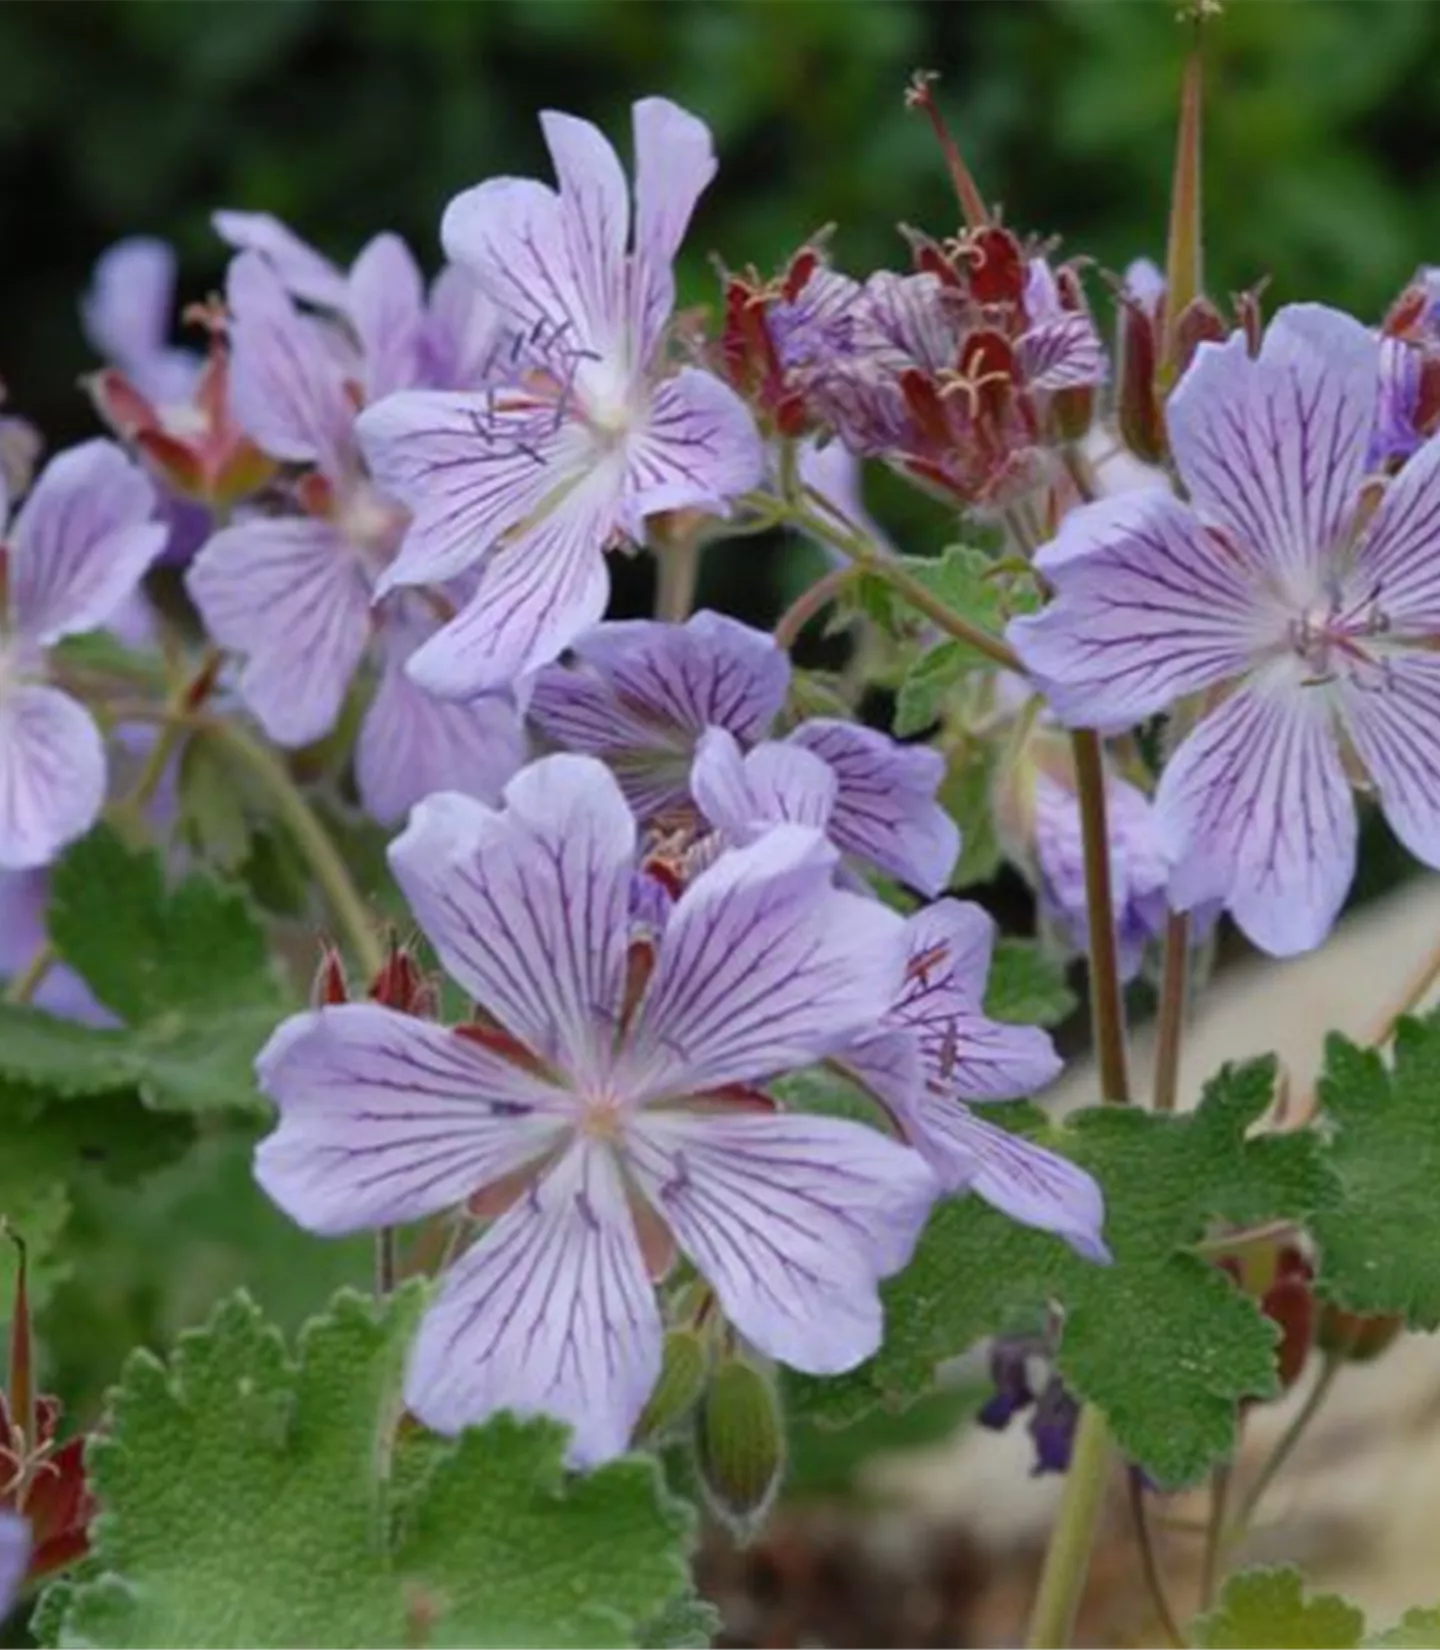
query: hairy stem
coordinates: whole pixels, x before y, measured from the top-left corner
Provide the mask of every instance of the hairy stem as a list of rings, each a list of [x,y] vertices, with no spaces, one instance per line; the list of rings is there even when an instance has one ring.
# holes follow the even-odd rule
[[[1186,1640],[1171,1606],[1161,1573],[1151,1531],[1144,1492],[1138,1473],[1132,1471],[1128,1474],[1131,1517],[1145,1585],[1158,1622],[1171,1650],[1184,1650]]]
[[[656,545],[657,574],[655,618],[668,623],[681,623],[689,616],[698,580],[701,552],[701,546],[696,532],[689,531],[677,534]]]
[[[805,589],[782,614],[775,626],[773,634],[776,645],[787,652],[793,647],[807,624],[826,607],[839,598],[856,577],[855,565],[847,563],[828,572]]]
[[[1120,980],[1112,888],[1103,762],[1099,734],[1082,728],[1071,733],[1082,830],[1089,934],[1089,967],[1094,1045],[1100,1074],[1102,1100],[1124,1104],[1130,1100],[1124,1004]]]
[[[279,816],[290,831],[316,877],[337,922],[367,979],[379,973],[386,959],[369,910],[352,881],[342,855],[278,755],[237,722],[217,719],[207,728],[210,735],[249,770],[268,792]]]
[[[1272,1486],[1325,1402],[1344,1363],[1342,1356],[1331,1354],[1326,1360],[1310,1392],[1275,1445],[1245,1496],[1233,1520],[1225,1531],[1222,1546],[1228,1552],[1243,1539],[1263,1498]]]
[[[1223,1558],[1226,1548],[1227,1512],[1233,1480],[1233,1464],[1227,1460],[1214,1468],[1211,1477],[1210,1499],[1201,1569],[1199,1607],[1202,1612],[1210,1608],[1223,1573]]]
[[[1070,1643],[1087,1576],[1107,1480],[1111,1448],[1107,1424],[1099,1410],[1087,1405],[1082,1409],[1077,1426],[1071,1460],[1057,1518],[1047,1549],[1026,1640],[1027,1650],[1061,1650]]]
[[[1167,913],[1159,1010],[1153,1105],[1156,1112],[1167,1113],[1175,1109],[1178,1092],[1179,1068],[1187,1005],[1190,943],[1190,914],[1171,911]]]

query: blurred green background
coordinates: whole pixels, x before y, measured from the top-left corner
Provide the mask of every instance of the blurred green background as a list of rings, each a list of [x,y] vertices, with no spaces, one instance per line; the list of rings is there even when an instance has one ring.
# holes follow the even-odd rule
[[[224,265],[206,220],[215,205],[271,208],[340,258],[382,226],[402,231],[433,266],[439,211],[452,192],[493,172],[545,170],[534,111],[549,104],[593,116],[624,142],[630,100],[662,92],[701,112],[714,125],[723,166],[687,250],[686,297],[714,296],[707,254],[768,267],[821,223],[838,222],[840,259],[856,270],[899,259],[896,219],[945,230],[956,214],[929,130],[901,101],[912,68],[940,70],[942,98],[984,187],[1022,228],[1053,233],[1112,268],[1162,244],[1177,79],[1184,40],[1172,0],[984,0],[932,5],[905,0],[309,0],[100,0],[0,6],[0,376],[57,443],[88,431],[88,413],[72,386],[88,362],[74,313],[92,259],[115,237],[139,230],[171,238],[181,250],[187,294],[216,284]],[[1440,7],[1380,0],[1232,0],[1215,34],[1206,173],[1212,286],[1220,292],[1270,272],[1278,299],[1313,294],[1374,315],[1418,262],[1440,254]]]

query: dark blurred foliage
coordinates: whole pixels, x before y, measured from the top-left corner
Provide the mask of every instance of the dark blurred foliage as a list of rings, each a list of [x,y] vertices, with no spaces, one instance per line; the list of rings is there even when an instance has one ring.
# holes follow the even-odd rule
[[[708,252],[767,268],[821,223],[838,222],[841,261],[859,271],[899,257],[896,219],[945,230],[956,211],[927,126],[903,109],[902,90],[914,67],[940,70],[942,98],[983,186],[1021,227],[1052,233],[1114,268],[1141,251],[1161,252],[1178,68],[1185,41],[1172,0],[989,0],[927,5],[908,0],[461,0],[41,0],[0,6],[0,375],[56,442],[85,433],[89,418],[72,385],[87,363],[74,306],[94,257],[115,237],[140,230],[173,239],[182,253],[186,291],[197,295],[218,282],[224,263],[206,222],[214,205],[268,207],[341,258],[382,226],[400,230],[433,265],[439,210],[454,191],[493,172],[546,170],[534,111],[549,104],[593,116],[624,142],[628,102],[661,92],[700,111],[714,126],[723,166],[690,242],[683,287],[691,300],[713,298]],[[1212,286],[1222,292],[1269,271],[1277,299],[1310,294],[1375,314],[1418,262],[1440,251],[1440,105],[1429,95],[1440,60],[1440,8],[1378,0],[1232,0],[1214,35],[1206,178]]]

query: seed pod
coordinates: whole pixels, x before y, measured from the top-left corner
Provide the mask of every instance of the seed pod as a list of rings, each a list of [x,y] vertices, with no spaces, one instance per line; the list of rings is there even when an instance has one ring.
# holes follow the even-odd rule
[[[1316,1344],[1324,1352],[1351,1362],[1369,1362],[1380,1356],[1393,1343],[1404,1327],[1403,1317],[1396,1315],[1363,1315],[1349,1312],[1326,1302],[1322,1307],[1317,1325]]]
[[[710,1346],[707,1336],[701,1331],[688,1327],[671,1330],[665,1337],[661,1373],[636,1428],[636,1441],[649,1443],[668,1434],[689,1415],[705,1387],[710,1369]]]
[[[738,1539],[746,1539],[761,1526],[783,1479],[786,1455],[783,1417],[774,1385],[765,1373],[743,1357],[730,1356],[717,1368],[696,1413],[695,1456],[699,1477],[712,1510]]]

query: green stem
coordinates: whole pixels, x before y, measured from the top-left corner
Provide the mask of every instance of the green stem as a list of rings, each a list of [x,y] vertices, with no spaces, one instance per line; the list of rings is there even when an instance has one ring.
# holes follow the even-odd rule
[[[47,938],[42,940],[23,971],[12,978],[5,992],[4,1001],[13,1004],[26,1004],[31,1002],[35,994],[58,959],[58,954],[52,942]]]
[[[356,889],[343,860],[328,832],[294,781],[282,759],[239,724],[229,719],[217,719],[207,728],[210,735],[247,768],[269,793],[278,813],[307,860],[364,975],[369,980],[379,973],[386,959],[368,907]]]
[[[1326,1360],[1309,1394],[1277,1442],[1243,1500],[1235,1517],[1224,1534],[1222,1549],[1229,1552],[1243,1538],[1262,1499],[1272,1486],[1329,1395],[1345,1360],[1333,1353]]]
[[[690,530],[656,546],[657,574],[655,618],[668,623],[682,623],[690,613],[698,580],[701,552],[698,535]]]
[[[1131,1517],[1141,1564],[1143,1579],[1159,1624],[1171,1650],[1184,1650],[1186,1640],[1170,1603],[1161,1573],[1150,1527],[1143,1487],[1138,1472],[1132,1471],[1128,1474]]]
[[[1130,1099],[1124,1004],[1120,980],[1112,890],[1103,760],[1099,736],[1092,730],[1080,729],[1071,734],[1082,829],[1089,938],[1089,966],[1093,1032],[1103,1101],[1126,1104]]]
[[[1047,1550],[1026,1641],[1028,1650],[1061,1650],[1070,1643],[1088,1572],[1108,1475],[1110,1440],[1106,1420],[1098,1410],[1088,1405],[1082,1409],[1077,1426],[1071,1460],[1056,1521]]]
[[[1171,911],[1167,915],[1162,972],[1154,1085],[1154,1111],[1164,1113],[1174,1111],[1177,1102],[1180,1057],[1186,1017],[1190,944],[1190,919],[1188,914]]]
[[[1211,1476],[1210,1501],[1201,1569],[1199,1609],[1202,1613],[1211,1607],[1223,1570],[1223,1559],[1225,1548],[1226,1516],[1233,1479],[1233,1465],[1227,1461],[1215,1467]]]
[[[132,816],[141,816],[153,800],[171,761],[191,724],[191,719],[213,689],[223,658],[221,651],[213,646],[206,650],[194,672],[173,691],[165,707],[164,719],[140,773],[129,793],[116,809]]]
[[[849,563],[831,570],[805,589],[784,612],[775,625],[773,635],[776,646],[788,652],[795,644],[807,624],[843,593],[856,576],[856,566]]]

